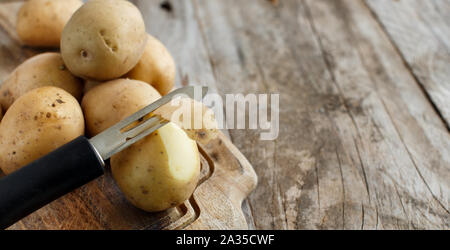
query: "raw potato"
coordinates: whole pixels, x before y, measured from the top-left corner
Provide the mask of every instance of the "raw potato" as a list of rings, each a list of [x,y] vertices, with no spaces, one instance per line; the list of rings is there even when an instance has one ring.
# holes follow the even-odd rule
[[[156,114],[176,124],[184,130],[190,138],[197,141],[197,142],[206,144],[210,140],[216,138],[218,131],[218,126],[214,116],[214,112],[203,104],[192,99],[188,98],[182,98],[177,102],[170,102],[162,106],[154,112]]]
[[[113,176],[118,185],[128,200],[135,206],[149,212],[161,211],[179,205],[189,198],[195,189],[200,175],[200,158],[198,149],[196,143],[187,136],[185,132],[173,123],[169,123],[152,134],[139,141],[123,151],[111,157],[111,168]]]
[[[165,95],[173,89],[175,80],[176,68],[173,58],[165,46],[158,40],[149,34],[148,39],[143,55],[138,63],[125,77],[146,82],[152,85],[161,95]]]
[[[60,45],[61,34],[65,25],[73,14],[83,3],[81,0],[60,0],[56,1],[52,0],[29,0],[23,4],[19,11],[16,25],[17,33],[19,37],[25,45],[41,47],[59,47]]]
[[[144,22],[140,12],[132,3],[122,0],[92,0],[85,4],[75,12],[65,27],[62,33],[61,44],[61,53],[64,61],[71,72],[76,75],[84,78],[102,81],[114,79],[119,77],[125,74],[133,68],[139,61],[143,53],[147,39]]]
[[[73,95],[76,99],[80,100],[83,86],[81,81],[70,73],[65,66],[59,53],[44,53],[35,56],[27,60],[17,67],[7,78],[0,87],[0,103],[5,111],[12,105],[15,100],[30,90],[44,86],[53,86],[61,88]]]
[[[84,133],[84,121],[82,112],[78,102],[74,97],[62,89],[48,86],[32,90],[20,97],[10,108],[6,113],[0,125],[0,166],[4,173],[8,174],[33,161],[47,154]]]
[[[99,85],[90,90],[83,98],[81,106],[82,106],[86,121],[86,128],[89,135],[94,136],[125,118],[155,101],[161,97],[159,93],[151,86],[144,82],[128,79],[119,79],[107,82],[106,82]]]

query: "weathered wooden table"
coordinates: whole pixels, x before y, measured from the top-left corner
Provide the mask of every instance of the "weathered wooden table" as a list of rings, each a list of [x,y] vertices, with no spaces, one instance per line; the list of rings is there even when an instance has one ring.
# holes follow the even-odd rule
[[[261,142],[259,130],[230,130],[228,135],[254,166],[259,178],[259,185],[244,204],[249,227],[259,229],[450,229],[449,201],[450,193],[450,1],[444,0],[278,0],[195,0],[183,1],[144,0],[134,1],[144,14],[148,31],[164,42],[174,56],[178,67],[177,84],[207,84],[220,94],[235,93],[280,93],[280,132],[277,140]],[[0,76],[4,78],[12,70],[11,59],[18,64],[36,52],[31,49],[23,49],[14,34],[14,21],[0,13]],[[9,63],[2,65],[6,57]]]

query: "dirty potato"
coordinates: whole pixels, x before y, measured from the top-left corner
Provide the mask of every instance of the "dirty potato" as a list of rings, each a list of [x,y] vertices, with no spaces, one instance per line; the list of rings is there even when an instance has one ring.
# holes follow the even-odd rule
[[[86,119],[86,128],[89,135],[94,136],[125,118],[155,101],[161,97],[159,93],[151,86],[145,82],[128,79],[118,79],[103,83],[93,88],[84,95],[81,105]]]
[[[23,95],[9,108],[0,124],[0,166],[4,173],[8,174],[37,159],[47,154],[79,136],[84,134],[84,121],[82,112],[78,102],[72,95],[60,88],[47,86],[32,90]]]
[[[161,95],[165,95],[173,89],[175,80],[176,68],[174,60],[167,48],[157,39],[150,35],[148,35],[148,40],[143,55],[138,63],[125,77],[146,82],[152,85]]]
[[[154,113],[174,123],[184,130],[190,138],[198,142],[205,144],[216,137],[218,133],[218,125],[215,119],[214,112],[202,103],[196,101],[190,98],[182,98],[180,99],[176,99],[158,108]]]
[[[70,73],[63,62],[60,53],[43,53],[35,56],[27,60],[17,67],[6,79],[0,87],[0,103],[5,111],[12,105],[15,100],[30,90],[44,86],[53,86],[61,88],[73,95],[76,99],[80,100],[83,86],[81,81]]]
[[[71,72],[76,75],[83,78],[103,81],[115,79],[125,74],[129,71],[138,63],[143,53],[147,39],[144,22],[140,11],[130,2],[123,0],[92,0],[85,4],[75,12],[63,30],[61,40],[61,53],[64,61]]]

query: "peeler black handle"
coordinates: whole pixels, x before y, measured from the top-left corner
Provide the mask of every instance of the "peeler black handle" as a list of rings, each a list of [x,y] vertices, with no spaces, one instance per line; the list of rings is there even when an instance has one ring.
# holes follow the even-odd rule
[[[6,228],[31,213],[63,195],[79,187],[100,176],[104,173],[104,164],[103,160],[86,137],[81,136],[68,143],[47,155],[0,179],[0,229]]]

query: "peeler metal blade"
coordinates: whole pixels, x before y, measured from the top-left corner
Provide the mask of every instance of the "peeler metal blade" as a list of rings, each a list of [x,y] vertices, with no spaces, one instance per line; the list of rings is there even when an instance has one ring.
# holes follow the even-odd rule
[[[201,100],[206,94],[208,90],[208,87],[192,86],[187,86],[173,91],[170,93],[128,117],[99,134],[90,139],[89,140],[103,160],[110,158],[114,154],[119,152],[148,135],[170,122],[157,115],[152,115],[152,112],[178,96],[188,97]]]

